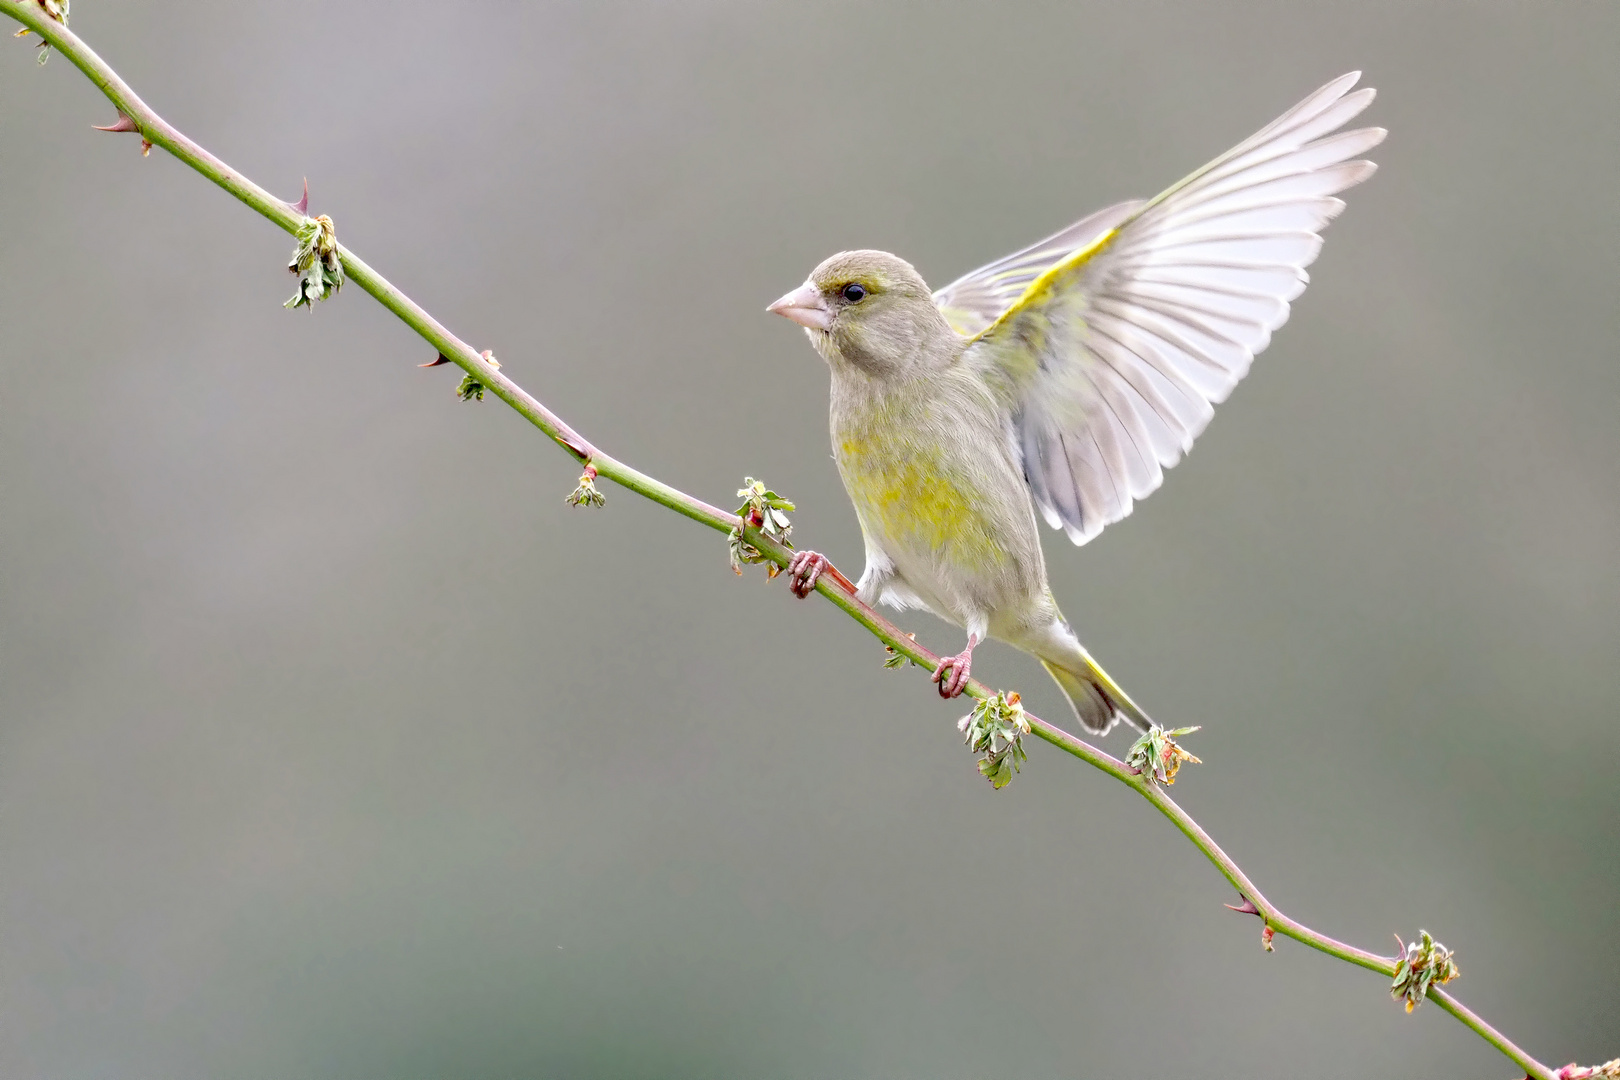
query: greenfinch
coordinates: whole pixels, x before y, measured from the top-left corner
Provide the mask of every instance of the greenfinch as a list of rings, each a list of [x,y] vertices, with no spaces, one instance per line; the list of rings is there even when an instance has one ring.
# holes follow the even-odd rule
[[[1334,195],[1368,178],[1376,165],[1358,158],[1387,134],[1379,127],[1338,132],[1373,100],[1372,88],[1351,92],[1360,72],[1330,82],[1246,140],[1154,198],[1118,203],[933,292],[912,265],[890,253],[865,249],[835,254],[768,310],[799,323],[831,370],[830,421],[834,458],[864,534],[866,565],[855,592],[866,603],[926,609],[966,630],[967,646],[932,672],[941,696],[957,696],[968,680],[974,646],[991,636],[1034,655],[1056,679],[1085,731],[1105,734],[1120,718],[1145,731],[1151,720],[1083,649],[1050,593],[1036,515],[1082,545],[1156,489],[1289,314],[1321,245],[1320,233],[1345,205]],[[794,593],[807,596],[829,563],[819,552],[803,551],[788,567]]]

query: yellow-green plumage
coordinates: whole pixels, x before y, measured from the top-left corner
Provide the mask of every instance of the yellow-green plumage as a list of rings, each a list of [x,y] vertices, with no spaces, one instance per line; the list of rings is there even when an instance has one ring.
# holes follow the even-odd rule
[[[860,521],[867,548],[867,568],[858,587],[863,600],[926,609],[966,629],[975,641],[994,636],[1035,654],[1049,667],[1087,729],[1101,732],[1121,713],[1145,724],[1146,719],[1088,658],[1062,618],[1048,590],[1036,519],[1009,434],[1005,394],[967,352],[968,339],[948,326],[914,268],[882,252],[850,252],[827,261],[810,280],[841,309],[829,332],[811,331],[812,340],[832,366],[831,433],[835,459]],[[841,300],[842,289],[858,283],[866,295],[857,305]]]
[[[1051,672],[1087,730],[1101,733],[1122,717],[1143,728],[1149,720],[1085,652],[1060,614],[1048,588],[1035,514],[1083,544],[1157,487],[1284,320],[1320,245],[1320,231],[1344,206],[1334,195],[1371,175],[1374,165],[1353,158],[1383,139],[1381,128],[1335,133],[1373,99],[1352,73],[1324,86],[1264,129],[1149,201],[1117,204],[932,293],[911,264],[881,251],[847,251],[822,262],[806,283],[770,308],[801,323],[832,371],[831,430],[835,458],[861,524],[868,562],[857,588],[862,600],[930,610],[968,630],[969,649],[949,661],[965,672],[975,642],[991,635],[1036,655]]]
[[[864,423],[846,423],[836,435],[835,459],[864,527],[883,536],[892,544],[934,551],[971,570],[990,570],[1004,562],[997,540],[995,523],[986,515],[987,494],[972,474],[951,460],[946,448],[911,437],[916,429],[903,407]]]

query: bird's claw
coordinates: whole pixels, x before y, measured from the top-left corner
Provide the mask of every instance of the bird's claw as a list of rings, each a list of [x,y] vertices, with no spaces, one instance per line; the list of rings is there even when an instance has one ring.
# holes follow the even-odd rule
[[[942,698],[949,699],[961,695],[969,680],[971,668],[972,650],[971,646],[960,654],[942,658],[931,676],[931,680],[938,684],[938,693]]]
[[[820,553],[806,550],[795,553],[788,565],[789,585],[791,591],[796,597],[805,598],[814,590],[822,572],[830,567],[830,561]]]

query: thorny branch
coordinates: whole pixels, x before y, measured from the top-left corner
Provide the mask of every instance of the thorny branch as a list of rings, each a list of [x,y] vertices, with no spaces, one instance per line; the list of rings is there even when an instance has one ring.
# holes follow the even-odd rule
[[[597,449],[503,373],[491,355],[463,342],[357,256],[337,243],[330,218],[308,218],[307,194],[296,204],[277,198],[231,168],[162,119],[104,61],[65,26],[66,3],[55,0],[0,0],[0,10],[66,57],[102,90],[119,112],[116,120],[98,130],[139,134],[143,151],[160,146],[301,241],[293,270],[301,275],[299,300],[321,299],[350,279],[405,322],[438,351],[434,364],[449,362],[463,368],[465,397],[493,393],[575,458],[586,470],[570,502],[601,505],[593,480],[600,476],[734,538],[733,544],[777,571],[793,556],[782,529],[759,513],[743,520],[644,474]],[[1620,1077],[1620,1060],[1589,1069],[1571,1065],[1555,1071],[1529,1055],[1439,986],[1457,974],[1451,954],[1426,934],[1396,957],[1384,957],[1335,940],[1287,916],[1268,901],[1241,869],[1163,789],[1181,760],[1196,760],[1174,745],[1174,732],[1150,732],[1132,760],[1155,768],[1135,768],[1021,708],[1015,695],[1001,695],[974,679],[965,691],[981,703],[964,723],[970,741],[995,756],[980,767],[1000,787],[1023,758],[1016,740],[1027,731],[1129,786],[1169,819],[1214,865],[1243,898],[1233,910],[1259,916],[1266,949],[1276,933],[1391,979],[1392,993],[1410,1009],[1421,1000],[1432,1000],[1480,1035],[1537,1080]],[[885,643],[894,664],[901,656],[930,671],[940,658],[855,597],[847,579],[835,570],[822,576],[815,589]]]

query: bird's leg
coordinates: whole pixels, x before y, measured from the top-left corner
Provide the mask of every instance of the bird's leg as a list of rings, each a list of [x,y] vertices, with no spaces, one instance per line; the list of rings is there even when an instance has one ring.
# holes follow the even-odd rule
[[[824,556],[817,552],[807,550],[795,552],[787,568],[790,589],[795,596],[805,599],[813,591],[822,573],[832,567],[830,561]]]
[[[966,648],[959,654],[942,658],[931,676],[931,680],[938,683],[938,692],[942,698],[954,698],[962,693],[970,677],[972,654],[974,648],[979,641],[979,634],[970,632]]]

